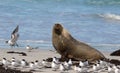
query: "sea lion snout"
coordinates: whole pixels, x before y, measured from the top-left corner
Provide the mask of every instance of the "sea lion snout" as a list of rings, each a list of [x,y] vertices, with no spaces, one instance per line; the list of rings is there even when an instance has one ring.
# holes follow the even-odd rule
[[[58,23],[57,22],[54,26],[55,33],[59,35],[63,32],[62,31],[63,27]]]

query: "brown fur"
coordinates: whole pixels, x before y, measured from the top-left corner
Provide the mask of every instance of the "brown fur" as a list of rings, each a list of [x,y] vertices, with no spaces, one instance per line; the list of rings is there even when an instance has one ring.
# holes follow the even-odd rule
[[[58,23],[54,25],[52,33],[52,41],[53,45],[56,50],[61,56],[62,59],[67,59],[71,58],[77,60],[84,60],[86,59],[90,61],[93,61],[106,58],[104,56],[104,55],[97,50],[90,46],[82,42],[80,42],[73,38],[65,28],[62,28],[64,27],[60,24]]]

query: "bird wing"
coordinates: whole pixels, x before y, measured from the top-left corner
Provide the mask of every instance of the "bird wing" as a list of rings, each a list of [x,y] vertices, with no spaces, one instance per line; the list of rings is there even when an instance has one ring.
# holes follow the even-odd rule
[[[16,42],[18,40],[19,34],[17,32],[16,34],[12,34],[11,37],[11,41]]]
[[[14,30],[11,35],[11,41],[12,41],[16,42],[19,36],[18,32],[19,28],[18,24],[17,26]]]
[[[19,25],[17,25],[17,27],[13,30],[12,35],[18,32],[19,28]],[[12,36],[11,37],[12,39]]]

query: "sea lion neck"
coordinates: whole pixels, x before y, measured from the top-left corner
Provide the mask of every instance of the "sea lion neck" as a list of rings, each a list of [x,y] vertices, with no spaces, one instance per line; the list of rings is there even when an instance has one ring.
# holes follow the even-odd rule
[[[61,35],[62,33],[63,28],[58,22],[56,25],[55,23],[53,30],[54,30],[56,34]]]

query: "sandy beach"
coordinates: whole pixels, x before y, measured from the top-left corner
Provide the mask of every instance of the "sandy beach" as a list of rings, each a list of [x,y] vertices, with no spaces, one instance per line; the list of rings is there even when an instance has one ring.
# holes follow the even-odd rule
[[[41,49],[35,49],[30,52],[27,51],[29,50],[16,48],[14,49],[2,49],[1,47],[0,55],[0,59],[1,61],[3,57],[8,59],[9,60],[13,59],[11,58],[13,57],[19,60],[24,59],[28,62],[36,62],[34,61],[39,60],[39,62],[42,62],[43,59],[51,58],[55,57],[60,58],[60,55],[59,54],[54,51],[56,50],[51,50],[45,49],[47,50]],[[43,68],[38,71],[33,71],[33,73],[40,73],[38,72],[47,73],[59,73],[60,71],[59,70],[55,71],[54,72],[52,68]],[[111,53],[107,52],[102,52],[105,56],[107,58],[111,59],[115,59],[120,60],[120,57],[118,56],[112,56],[108,55]],[[27,54],[27,56],[23,56],[18,54],[13,54],[15,53],[11,54],[12,53],[7,53],[8,51],[23,52]],[[70,70],[67,72],[71,73],[75,73],[75,71],[74,70]],[[23,71],[28,69],[22,69]],[[103,73],[108,73],[106,72],[100,72]]]

